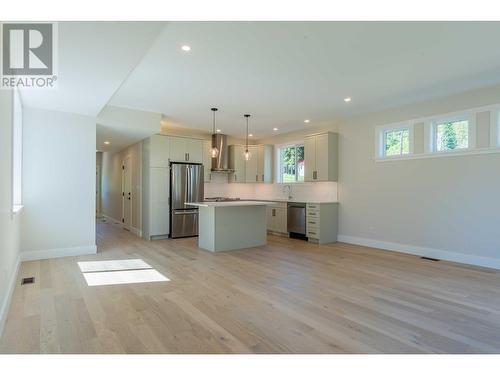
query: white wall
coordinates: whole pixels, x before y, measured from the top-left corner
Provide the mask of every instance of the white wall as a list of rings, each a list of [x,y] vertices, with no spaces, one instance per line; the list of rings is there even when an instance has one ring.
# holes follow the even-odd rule
[[[141,173],[142,169],[142,142],[138,142],[117,153],[104,152],[102,158],[102,185],[101,213],[106,216],[117,221],[121,221],[122,217],[122,168],[123,162],[126,157],[130,157],[132,169],[132,230],[137,233],[142,231],[142,177]]]
[[[410,160],[378,163],[374,162],[375,150],[375,126],[500,103],[500,85],[376,113],[363,115],[356,118],[314,128],[307,126],[301,131],[264,139],[258,142],[280,144],[301,139],[307,134],[322,131],[339,132],[340,144],[338,195],[340,215],[339,240],[353,243],[473,264],[500,268],[500,244],[497,233],[500,220],[500,153]]]
[[[471,108],[500,102],[500,86],[479,90],[354,119],[340,124],[341,144],[339,187],[340,215],[340,240],[371,245],[445,259],[500,268],[500,243],[498,239],[498,225],[500,221],[500,153],[399,161],[376,163],[373,159],[375,153],[374,146],[375,126],[405,120]]]
[[[16,214],[12,214],[13,197],[12,186],[12,152],[13,118],[13,92],[10,90],[0,90],[0,335],[1,335],[7,314],[10,300],[14,287],[19,261],[19,219],[20,213]]]
[[[95,177],[96,155],[95,149],[96,125],[95,118],[68,113],[25,108],[23,114],[24,121],[23,148],[23,203],[25,207],[21,222],[21,250],[23,259],[37,259],[61,256],[95,253]]]

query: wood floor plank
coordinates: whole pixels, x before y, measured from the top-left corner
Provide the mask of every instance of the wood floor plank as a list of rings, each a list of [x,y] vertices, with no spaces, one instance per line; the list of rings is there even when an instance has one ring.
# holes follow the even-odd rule
[[[145,241],[121,229],[120,225],[101,221],[97,227],[98,255],[25,262],[21,267],[0,346],[0,353],[500,353],[500,271],[446,262],[430,262],[411,255],[340,243],[319,245],[282,237],[269,236],[267,246],[215,254],[198,249],[196,238],[153,241]],[[118,259],[141,259],[170,280],[159,282],[89,286],[78,265],[79,261],[117,260]],[[20,285],[21,277],[35,276],[34,285]]]

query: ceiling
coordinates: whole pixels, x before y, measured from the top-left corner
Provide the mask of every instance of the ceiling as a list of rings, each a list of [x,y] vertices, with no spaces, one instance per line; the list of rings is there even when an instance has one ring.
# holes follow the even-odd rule
[[[57,47],[58,61],[57,88],[40,90],[32,89],[21,90],[23,105],[31,107],[96,116],[146,53],[150,45],[163,27],[165,23],[153,22],[58,22],[58,43]]]
[[[500,82],[500,49],[495,48],[500,30],[500,23],[452,22],[189,22],[168,22],[142,60],[110,100],[111,105],[162,113],[172,124],[211,131],[211,107],[218,106],[218,126],[226,134],[241,136],[244,132],[244,113],[252,114],[250,127],[256,138],[333,122],[338,119],[358,114],[397,106]],[[191,52],[181,51],[181,45],[191,45]],[[343,98],[352,97],[352,103],[345,103]],[[309,125],[303,122],[310,118]]]
[[[96,116],[107,106],[119,107],[149,112],[162,117],[162,127],[186,128],[211,131],[211,107],[218,106],[218,126],[224,133],[237,137],[244,135],[244,113],[251,113],[250,130],[257,138],[331,123],[344,118],[489,85],[500,83],[500,49],[496,48],[500,22],[159,22],[60,22],[59,27],[59,67],[58,88],[54,90],[22,90],[22,99],[25,106]],[[120,121],[99,119],[97,130],[99,142],[106,139],[120,147],[156,130],[140,121],[122,126]],[[181,51],[181,45],[190,45],[191,52]],[[352,102],[344,103],[344,97],[352,97]]]

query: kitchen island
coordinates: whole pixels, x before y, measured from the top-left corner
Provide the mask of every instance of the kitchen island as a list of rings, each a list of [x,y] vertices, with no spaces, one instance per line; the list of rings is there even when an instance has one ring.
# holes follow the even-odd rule
[[[186,205],[199,207],[199,234],[198,243],[199,247],[214,252],[247,248],[261,246],[267,244],[266,211],[266,207],[271,202],[257,201],[230,201],[226,202],[198,202],[186,203]]]

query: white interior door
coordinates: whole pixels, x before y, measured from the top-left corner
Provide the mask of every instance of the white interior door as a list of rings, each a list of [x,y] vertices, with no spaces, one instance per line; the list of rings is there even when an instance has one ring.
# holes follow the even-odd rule
[[[123,207],[123,211],[122,220],[125,228],[130,229],[132,226],[132,171],[132,167],[130,157],[126,157],[123,162],[122,173],[122,184],[123,188],[122,193]]]

